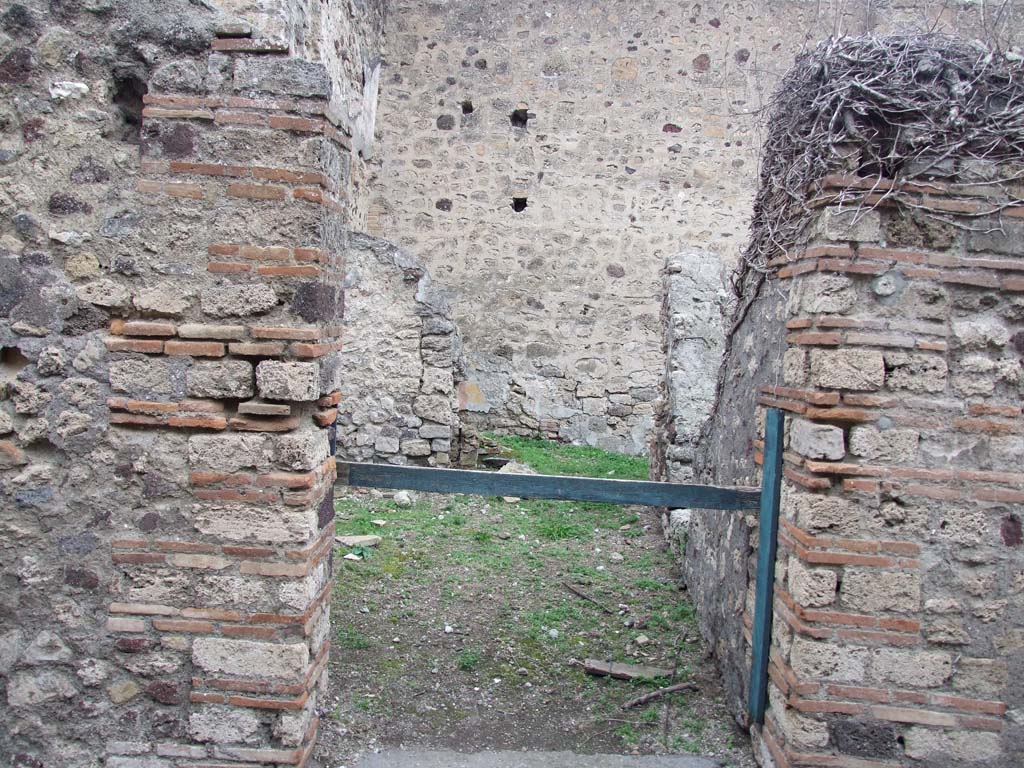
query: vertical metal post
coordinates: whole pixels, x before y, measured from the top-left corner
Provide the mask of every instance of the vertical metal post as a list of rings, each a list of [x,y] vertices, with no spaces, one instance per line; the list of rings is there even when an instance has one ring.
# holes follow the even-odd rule
[[[748,711],[751,724],[763,725],[767,700],[768,671],[773,609],[774,580],[780,505],[783,453],[783,412],[771,407],[766,413],[759,523],[759,534],[752,650],[752,662],[749,689]]]

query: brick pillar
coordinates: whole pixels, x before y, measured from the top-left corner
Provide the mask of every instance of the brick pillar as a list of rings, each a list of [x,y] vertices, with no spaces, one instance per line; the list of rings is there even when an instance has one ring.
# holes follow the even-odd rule
[[[154,757],[180,760],[152,765],[260,764],[304,765],[310,757],[317,733],[316,692],[325,680],[329,641],[334,463],[327,436],[339,399],[336,373],[342,303],[339,279],[348,208],[341,191],[346,180],[348,139],[324,115],[330,88],[323,66],[287,56],[284,46],[246,39],[216,40],[201,83],[178,93],[184,69],[156,72],[146,99],[138,205],[147,230],[142,275],[131,282],[132,302],[109,328],[110,435],[130,458],[119,472],[125,483],[143,483],[147,509],[113,509],[118,536],[110,544],[116,575],[106,628],[123,670],[111,684],[115,704],[132,700],[142,690],[155,705],[137,714],[121,740],[107,744],[115,762]]]
[[[1024,655],[1024,553],[1020,541],[1024,499],[1021,345],[1024,334],[1024,208],[997,197],[997,187],[939,182],[903,186],[903,200],[951,215],[947,221],[883,198],[889,182],[838,175],[827,177],[812,197],[811,242],[775,262],[780,269],[766,290],[788,295],[780,381],[761,390],[760,405],[786,409],[789,421],[776,591],[769,713],[763,735],[765,758],[777,765],[870,767],[945,766],[978,760],[992,766],[1021,765]],[[874,189],[861,212],[839,206],[854,190]]]

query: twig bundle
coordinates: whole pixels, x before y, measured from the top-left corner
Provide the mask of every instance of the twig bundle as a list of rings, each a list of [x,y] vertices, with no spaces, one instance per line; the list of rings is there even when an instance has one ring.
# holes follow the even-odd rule
[[[771,101],[749,243],[732,282],[737,297],[755,297],[771,260],[802,241],[810,219],[807,196],[826,174],[840,172],[898,182],[885,194],[892,202],[925,207],[900,193],[900,183],[951,176],[979,183],[1009,185],[1018,175],[1005,173],[1007,160],[1018,164],[1024,157],[1024,60],[1015,52],[1003,52],[983,43],[939,35],[832,38],[799,56]],[[875,189],[844,192],[844,203],[856,204]],[[1004,172],[1000,178],[991,174],[998,165]],[[737,306],[737,324],[745,312]]]

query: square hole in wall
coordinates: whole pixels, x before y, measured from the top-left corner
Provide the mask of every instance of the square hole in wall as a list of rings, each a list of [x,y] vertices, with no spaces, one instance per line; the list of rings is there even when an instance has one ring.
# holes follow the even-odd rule
[[[528,201],[526,197],[513,197],[511,203],[512,209],[516,212],[521,212],[525,211],[527,207]]]

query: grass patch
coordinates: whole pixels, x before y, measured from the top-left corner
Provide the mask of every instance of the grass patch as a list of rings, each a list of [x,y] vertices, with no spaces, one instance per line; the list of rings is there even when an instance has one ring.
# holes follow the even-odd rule
[[[620,479],[646,480],[649,476],[649,464],[646,458],[613,453],[594,447],[567,445],[550,441],[512,436],[495,436],[491,437],[508,450],[516,460],[527,464],[538,473],[552,475],[571,475],[587,477],[606,477]]]

